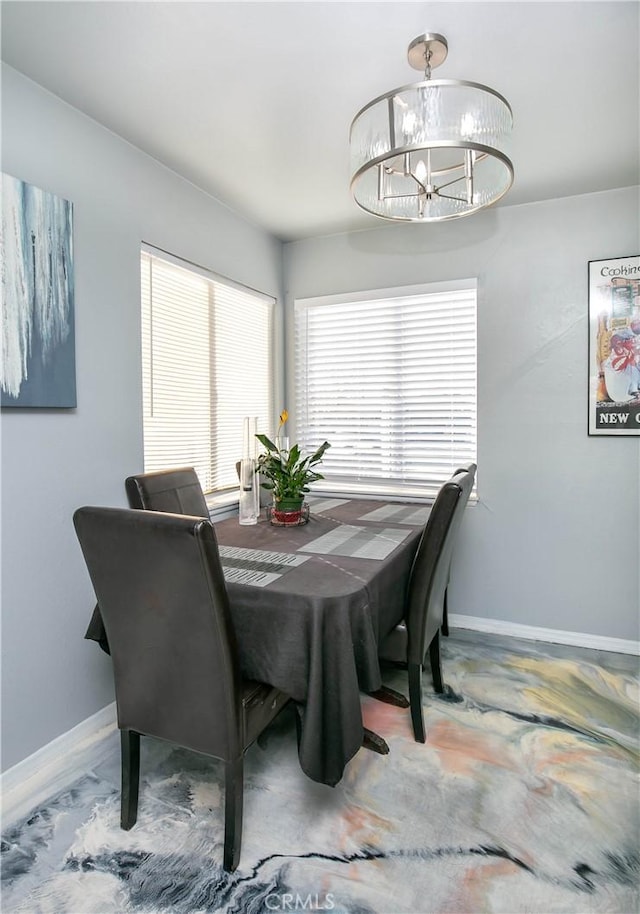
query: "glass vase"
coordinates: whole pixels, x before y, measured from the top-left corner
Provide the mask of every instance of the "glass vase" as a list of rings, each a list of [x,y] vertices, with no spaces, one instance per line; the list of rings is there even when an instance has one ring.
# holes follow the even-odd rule
[[[275,439],[275,445],[279,452],[282,464],[286,462],[288,458],[290,449],[290,445],[289,436],[278,435]]]
[[[239,520],[239,525],[248,525],[257,524],[260,510],[259,489],[259,479],[257,473],[256,439],[257,425],[257,417],[245,417],[243,425],[243,454],[240,464]]]

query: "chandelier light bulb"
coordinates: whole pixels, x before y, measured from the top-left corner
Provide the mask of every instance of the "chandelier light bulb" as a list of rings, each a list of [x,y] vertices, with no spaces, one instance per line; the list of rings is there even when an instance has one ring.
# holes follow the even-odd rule
[[[424,184],[427,177],[427,168],[424,161],[421,158],[417,163],[415,169],[415,178],[422,184]]]

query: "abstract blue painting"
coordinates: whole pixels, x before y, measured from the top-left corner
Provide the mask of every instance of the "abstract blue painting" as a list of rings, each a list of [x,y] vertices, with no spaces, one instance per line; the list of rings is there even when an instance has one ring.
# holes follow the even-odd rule
[[[2,210],[1,254],[3,264],[1,406],[76,408],[74,297],[73,248],[73,207],[71,202],[3,173],[1,180]]]

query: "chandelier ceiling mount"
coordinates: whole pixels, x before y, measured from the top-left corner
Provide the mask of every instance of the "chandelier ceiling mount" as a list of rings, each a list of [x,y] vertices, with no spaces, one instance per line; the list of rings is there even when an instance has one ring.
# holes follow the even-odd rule
[[[445,37],[436,33],[427,33],[416,38],[410,43],[407,54],[409,63],[414,69],[422,70],[425,74],[425,79],[430,78],[430,70],[437,68],[445,61],[448,53],[448,44]]]

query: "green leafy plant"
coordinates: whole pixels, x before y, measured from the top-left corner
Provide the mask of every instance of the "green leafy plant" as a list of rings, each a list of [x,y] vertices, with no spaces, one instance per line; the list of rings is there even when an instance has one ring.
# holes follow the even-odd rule
[[[289,450],[281,449],[264,434],[256,434],[257,438],[266,450],[259,455],[257,470],[265,480],[261,483],[265,489],[272,490],[275,502],[303,499],[304,494],[308,492],[311,483],[324,478],[315,468],[320,462],[330,443],[326,440],[313,454],[303,457],[298,445],[294,444]],[[285,409],[280,416],[279,432],[289,416]]]

